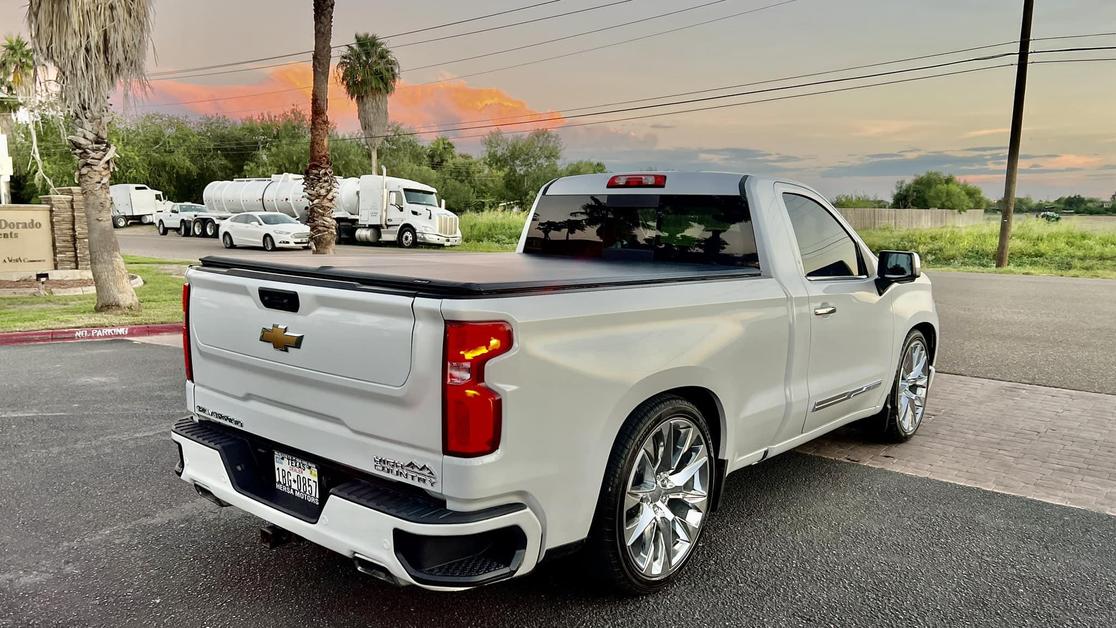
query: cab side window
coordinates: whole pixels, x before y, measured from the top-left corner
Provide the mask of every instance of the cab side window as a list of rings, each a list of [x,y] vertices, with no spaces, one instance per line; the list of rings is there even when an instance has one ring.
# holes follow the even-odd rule
[[[825,207],[812,199],[798,194],[783,193],[783,200],[789,215],[798,244],[806,278],[855,277],[865,275],[866,271],[856,243]]]

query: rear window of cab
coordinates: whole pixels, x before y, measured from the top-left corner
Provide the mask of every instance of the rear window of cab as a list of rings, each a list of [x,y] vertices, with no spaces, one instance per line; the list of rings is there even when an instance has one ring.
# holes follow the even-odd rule
[[[588,195],[544,195],[538,201],[524,245],[524,253],[582,258],[710,264],[759,268],[758,254],[748,205],[741,195],[592,194]]]

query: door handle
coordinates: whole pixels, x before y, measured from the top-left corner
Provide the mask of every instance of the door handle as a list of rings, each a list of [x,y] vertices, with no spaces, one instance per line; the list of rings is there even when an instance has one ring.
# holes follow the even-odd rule
[[[814,314],[817,316],[825,316],[833,314],[837,312],[836,306],[825,304],[814,309]]]

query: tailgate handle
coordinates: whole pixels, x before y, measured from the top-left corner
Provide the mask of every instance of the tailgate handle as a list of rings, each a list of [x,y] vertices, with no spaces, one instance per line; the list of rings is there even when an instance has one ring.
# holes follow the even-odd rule
[[[266,308],[290,312],[297,312],[300,306],[299,297],[296,292],[283,290],[264,288],[259,288],[258,294],[261,302]]]

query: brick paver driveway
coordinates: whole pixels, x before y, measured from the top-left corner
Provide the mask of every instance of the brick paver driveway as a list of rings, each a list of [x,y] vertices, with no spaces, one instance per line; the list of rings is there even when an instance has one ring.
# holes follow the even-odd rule
[[[799,448],[803,452],[1081,508],[1116,514],[1116,396],[945,374],[937,375],[924,422],[916,436],[907,443],[892,445],[867,443],[855,427],[847,427]]]

